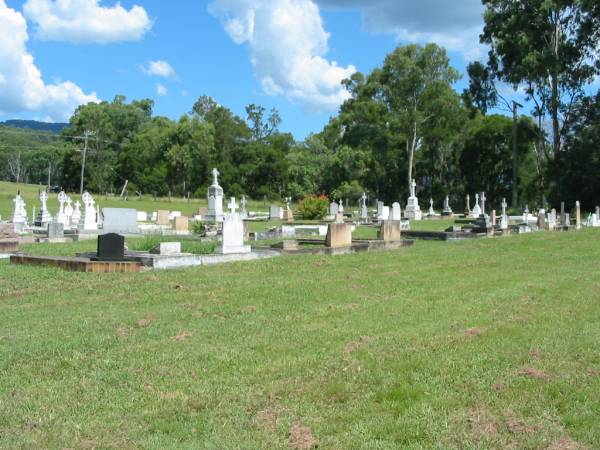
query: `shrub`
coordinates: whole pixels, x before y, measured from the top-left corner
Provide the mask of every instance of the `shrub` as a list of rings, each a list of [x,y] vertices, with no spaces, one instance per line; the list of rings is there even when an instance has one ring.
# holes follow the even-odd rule
[[[304,219],[311,220],[319,220],[324,218],[328,214],[329,201],[327,197],[323,195],[319,196],[310,196],[306,197],[300,201],[298,208],[299,213],[301,214]]]
[[[199,221],[192,221],[191,224],[192,233],[200,235],[203,235],[205,232],[205,226],[203,222]]]

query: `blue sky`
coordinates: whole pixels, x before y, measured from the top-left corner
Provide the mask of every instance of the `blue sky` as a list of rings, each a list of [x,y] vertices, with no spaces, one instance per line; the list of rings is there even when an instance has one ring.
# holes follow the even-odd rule
[[[243,118],[245,105],[254,103],[279,110],[283,119],[281,129],[301,139],[311,132],[319,132],[345,96],[338,80],[355,70],[368,72],[381,63],[388,52],[401,43],[436,41],[448,47],[453,66],[463,73],[467,61],[483,54],[476,37],[482,25],[479,0],[444,1],[358,0],[180,0],[173,2],[154,0],[121,1],[122,9],[117,11],[113,0],[0,0],[0,120],[15,118],[34,118],[44,120],[64,120],[76,105],[95,99],[110,100],[119,93],[130,99],[151,98],[155,101],[155,114],[176,118],[189,111],[199,95],[208,94]],[[466,83],[464,79],[456,85],[461,90]]]

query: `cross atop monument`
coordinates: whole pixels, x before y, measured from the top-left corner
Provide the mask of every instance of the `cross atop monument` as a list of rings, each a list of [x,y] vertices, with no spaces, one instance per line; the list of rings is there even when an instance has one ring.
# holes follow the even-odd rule
[[[416,181],[413,179],[411,183],[411,187],[410,194],[411,197],[415,197],[416,191]]]
[[[218,177],[220,174],[217,168],[213,168],[212,172],[213,178],[213,185],[216,186],[218,185]]]
[[[238,207],[238,206],[234,197],[231,197],[231,199],[228,205],[231,214],[235,214]]]
[[[46,203],[48,199],[47,192],[44,190],[43,189],[40,193],[39,198],[41,202],[45,204]]]
[[[58,197],[59,203],[63,204],[66,203],[67,199],[67,196],[65,192],[63,191],[61,191],[58,195]]]
[[[482,192],[481,195],[480,200],[481,198],[481,206],[482,214],[485,215],[485,203],[486,199],[485,192]]]

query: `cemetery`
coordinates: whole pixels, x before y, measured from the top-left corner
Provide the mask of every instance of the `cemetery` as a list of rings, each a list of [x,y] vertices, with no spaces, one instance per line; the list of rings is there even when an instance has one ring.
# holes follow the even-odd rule
[[[600,1],[478,0],[473,2],[280,0],[184,2],[122,2],[103,0],[0,0],[0,449],[140,449],[591,450],[600,447]]]

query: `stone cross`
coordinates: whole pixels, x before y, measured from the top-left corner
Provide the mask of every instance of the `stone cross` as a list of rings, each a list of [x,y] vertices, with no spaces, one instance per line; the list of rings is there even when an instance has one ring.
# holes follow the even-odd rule
[[[479,195],[477,192],[475,196],[476,198],[476,205],[479,205]]]
[[[467,211],[471,212],[470,211],[470,196],[468,193],[466,196],[466,207]]]
[[[67,202],[67,198],[68,198],[65,192],[63,191],[62,191],[58,194],[59,208],[59,215],[62,215],[64,212],[65,203]]]
[[[86,191],[82,196],[82,200],[83,200],[85,206],[88,207],[88,205],[90,205],[92,201],[92,197],[90,193]]]
[[[413,179],[411,183],[411,187],[410,194],[411,197],[416,197],[416,181]]]
[[[40,192],[40,194],[39,198],[42,203],[42,210],[46,210],[47,208],[47,201],[48,199],[47,192],[44,190]]]
[[[430,207],[433,208],[433,200],[431,197],[429,203],[430,203]]]
[[[247,202],[246,197],[245,195],[242,195],[241,204],[242,210],[245,211],[246,209]]]
[[[236,203],[236,201],[234,197],[231,197],[231,199],[228,205],[231,214],[235,214],[238,207]]]
[[[366,194],[364,191],[361,198],[362,205],[361,203],[361,206],[366,206],[367,198]]]
[[[213,185],[216,186],[218,185],[218,177],[220,174],[217,168],[213,168],[212,172],[213,180]]]
[[[507,206],[508,206],[505,198],[504,197],[501,205],[502,207],[502,215],[503,217],[506,216],[506,210]]]

